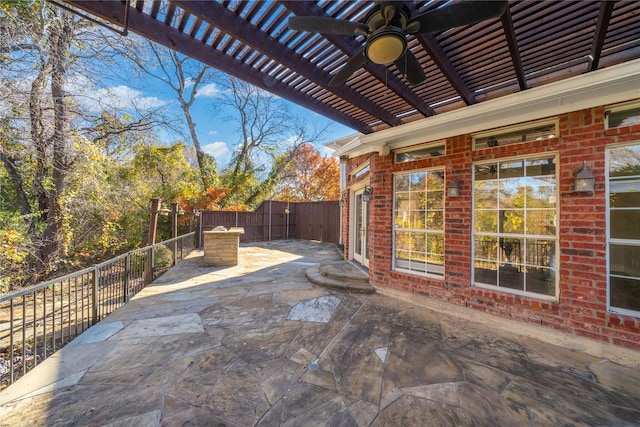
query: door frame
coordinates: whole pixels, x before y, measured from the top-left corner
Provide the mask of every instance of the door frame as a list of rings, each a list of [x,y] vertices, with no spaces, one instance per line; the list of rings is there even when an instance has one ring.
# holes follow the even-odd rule
[[[366,181],[358,184],[358,185],[351,188],[349,192],[350,196],[350,206],[352,207],[349,211],[349,239],[350,243],[349,248],[349,260],[353,260],[358,262],[365,267],[369,267],[369,259],[367,255],[369,243],[368,234],[368,221],[363,217],[363,223],[365,226],[365,232],[362,238],[362,254],[356,256],[355,247],[356,249],[356,231],[357,215],[362,215],[363,211],[368,218],[370,216],[369,203],[363,202],[363,207],[360,212],[356,212],[356,197],[363,194],[370,182]]]

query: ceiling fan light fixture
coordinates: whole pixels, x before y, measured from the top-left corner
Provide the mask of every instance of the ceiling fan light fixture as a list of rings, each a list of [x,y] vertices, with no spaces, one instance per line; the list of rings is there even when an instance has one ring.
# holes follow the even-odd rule
[[[393,62],[401,56],[405,52],[407,45],[404,33],[400,29],[393,27],[386,27],[375,32],[368,41],[365,54],[369,60],[377,64],[388,64]]]

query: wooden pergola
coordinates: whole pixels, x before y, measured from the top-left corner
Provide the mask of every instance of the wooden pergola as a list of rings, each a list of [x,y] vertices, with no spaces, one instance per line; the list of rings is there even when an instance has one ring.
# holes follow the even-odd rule
[[[610,1],[510,1],[502,16],[471,25],[433,33],[408,36],[408,47],[418,60],[428,79],[412,87],[394,65],[386,66],[368,62],[343,85],[333,88],[328,83],[348,59],[362,48],[364,38],[293,31],[287,27],[288,19],[293,16],[323,16],[361,22],[375,3],[367,1],[226,1],[146,0],[108,1],[64,0],[66,6],[125,30],[134,32],[316,112],[365,134],[388,128],[564,79],[640,58],[640,2],[635,0]],[[458,1],[407,1],[406,5],[414,15]]]

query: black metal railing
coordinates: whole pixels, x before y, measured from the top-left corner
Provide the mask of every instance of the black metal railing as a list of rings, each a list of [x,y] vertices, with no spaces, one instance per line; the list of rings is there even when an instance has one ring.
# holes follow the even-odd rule
[[[196,232],[188,234],[132,251],[86,269],[5,295],[0,297],[0,385],[5,386],[12,383],[81,333],[127,302],[134,295],[172,266],[182,261],[196,246]]]

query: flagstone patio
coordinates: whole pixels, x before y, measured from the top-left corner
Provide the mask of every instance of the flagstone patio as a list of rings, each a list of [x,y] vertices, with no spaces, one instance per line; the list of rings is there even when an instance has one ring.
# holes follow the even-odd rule
[[[106,425],[111,426],[413,426],[470,425],[512,426],[603,425],[640,425],[640,353],[569,337],[563,342],[582,348],[597,348],[598,356],[545,342],[552,334],[544,328],[518,324],[458,307],[440,305],[438,311],[382,294],[349,293],[315,286],[304,277],[307,269],[340,259],[333,244],[291,240],[241,245],[239,265],[231,267],[206,267],[201,264],[202,253],[195,253],[185,262],[173,268],[127,303],[0,394],[0,426]]]

